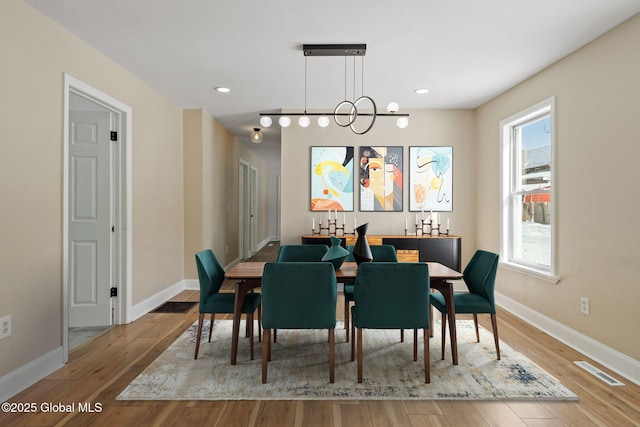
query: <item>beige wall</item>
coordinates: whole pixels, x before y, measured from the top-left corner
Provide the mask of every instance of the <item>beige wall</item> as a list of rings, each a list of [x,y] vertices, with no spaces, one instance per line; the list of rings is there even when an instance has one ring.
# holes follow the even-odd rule
[[[184,110],[184,163],[185,225],[184,278],[189,279],[198,279],[193,255],[200,250],[209,248],[213,250],[223,266],[228,265],[237,260],[239,256],[239,219],[238,206],[239,184],[239,163],[240,159],[257,168],[259,188],[258,212],[267,212],[268,176],[266,163],[247,148],[213,118],[201,109]],[[258,233],[258,243],[267,238],[267,217],[259,216]]]
[[[498,274],[497,291],[591,338],[635,359],[640,361],[640,343],[630,332],[640,321],[640,312],[637,307],[640,296],[636,270],[640,262],[637,220],[640,204],[635,188],[638,176],[638,160],[640,156],[640,103],[640,14],[615,29],[478,109],[477,239],[478,247],[499,250],[499,121],[551,96],[556,96],[557,197],[558,263],[560,282],[555,285],[502,268]],[[590,297],[591,316],[580,315],[580,296]]]
[[[475,246],[475,112],[471,110],[412,110],[409,125],[406,129],[398,129],[393,119],[379,118],[370,132],[364,135],[355,135],[349,129],[341,128],[334,124],[324,129],[314,126],[304,129],[295,125],[282,130],[282,200],[281,243],[299,243],[301,234],[310,234],[313,216],[319,222],[321,213],[310,211],[310,182],[309,178],[310,146],[354,146],[356,160],[360,146],[390,145],[404,147],[404,169],[403,212],[359,212],[359,192],[356,186],[354,206],[355,212],[346,213],[347,230],[352,231],[354,215],[358,224],[369,223],[368,234],[404,234],[405,217],[410,224],[415,221],[415,213],[408,213],[408,150],[410,146],[453,146],[454,191],[453,212],[441,215],[450,219],[451,233],[463,236],[463,264],[469,259]],[[358,185],[358,170],[356,161],[355,172],[355,185]]]
[[[13,336],[0,341],[0,377],[61,346],[62,334],[62,295],[63,73],[67,73],[130,106],[133,111],[133,249],[133,305],[183,279],[182,134],[182,111],[141,81],[21,0],[3,0],[0,4],[0,55],[3,65],[0,69],[0,231],[0,315],[12,315]]]

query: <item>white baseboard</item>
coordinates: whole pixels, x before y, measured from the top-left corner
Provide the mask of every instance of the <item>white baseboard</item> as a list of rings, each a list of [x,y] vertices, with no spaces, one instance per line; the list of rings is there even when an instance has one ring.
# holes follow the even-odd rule
[[[59,347],[24,365],[12,372],[0,378],[0,402],[4,402],[37,382],[50,374],[64,366],[63,359],[63,352],[62,347]]]
[[[506,296],[496,292],[495,294],[496,304],[558,340],[634,383],[640,386],[640,361],[631,358],[590,338]]]
[[[128,318],[134,321],[141,317],[186,289],[185,281],[184,279],[178,282],[137,304],[132,306],[131,312]]]
[[[197,279],[185,279],[183,280],[184,284],[184,289],[187,290],[198,290],[200,289],[199,284],[199,280]]]

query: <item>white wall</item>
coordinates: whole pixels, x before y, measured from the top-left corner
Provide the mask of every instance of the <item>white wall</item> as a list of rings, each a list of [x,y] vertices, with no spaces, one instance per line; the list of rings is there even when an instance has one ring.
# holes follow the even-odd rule
[[[638,220],[640,200],[637,196],[640,119],[640,14],[478,109],[477,114],[477,193],[477,246],[495,251],[499,250],[499,121],[551,96],[556,96],[557,183],[558,274],[562,280],[555,285],[502,268],[498,272],[497,290],[515,301],[627,356],[640,361],[640,343],[633,332],[640,321],[640,311],[637,307],[640,295],[637,276],[640,263]],[[591,316],[580,315],[580,296],[590,297]]]

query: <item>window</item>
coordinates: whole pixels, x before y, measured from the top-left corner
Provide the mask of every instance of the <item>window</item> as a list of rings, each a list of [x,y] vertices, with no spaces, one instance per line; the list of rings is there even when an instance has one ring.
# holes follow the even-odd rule
[[[502,168],[501,174],[502,186],[502,232],[501,257],[504,265],[556,282],[554,210],[555,203],[554,144],[554,98],[550,98],[501,122]]]

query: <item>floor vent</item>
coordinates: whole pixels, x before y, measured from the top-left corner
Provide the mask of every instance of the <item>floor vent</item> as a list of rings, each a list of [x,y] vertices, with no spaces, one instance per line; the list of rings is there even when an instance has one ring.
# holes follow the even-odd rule
[[[583,361],[575,361],[574,363],[611,386],[624,386],[624,384],[596,367],[587,362]]]

